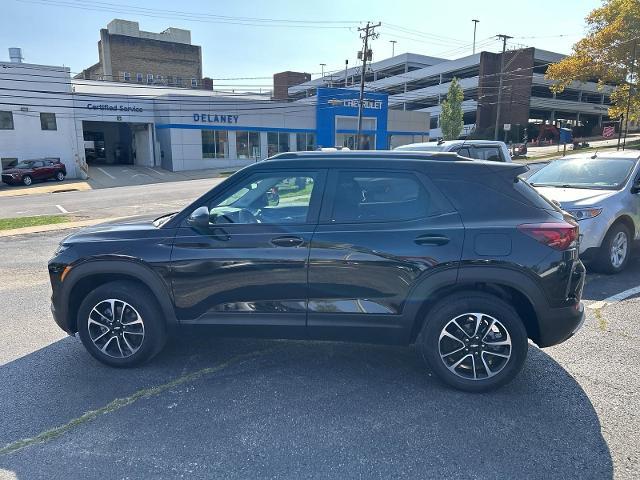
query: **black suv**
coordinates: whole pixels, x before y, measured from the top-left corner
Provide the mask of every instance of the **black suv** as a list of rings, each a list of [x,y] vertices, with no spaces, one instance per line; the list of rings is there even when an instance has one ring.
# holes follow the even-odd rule
[[[471,161],[450,153],[432,154],[409,152],[313,152],[283,154],[241,170],[180,212],[151,220],[106,224],[82,230],[64,239],[49,264],[54,319],[69,334],[78,333],[89,353],[106,364],[121,367],[142,363],[158,353],[175,326],[209,326],[221,332],[249,336],[359,341],[409,345],[415,343],[434,373],[449,385],[468,391],[488,390],[508,382],[519,372],[527,354],[528,338],[543,348],[567,340],[580,326],[584,315],[581,299],[585,270],[577,255],[578,228],[576,223],[517,177],[528,168],[514,164]]]

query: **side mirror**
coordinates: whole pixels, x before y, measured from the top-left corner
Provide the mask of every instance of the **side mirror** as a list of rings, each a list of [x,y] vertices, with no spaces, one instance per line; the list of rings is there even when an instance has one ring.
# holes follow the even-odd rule
[[[198,229],[205,229],[209,227],[210,223],[210,213],[208,207],[204,206],[200,206],[193,211],[188,218],[187,222],[191,226]]]

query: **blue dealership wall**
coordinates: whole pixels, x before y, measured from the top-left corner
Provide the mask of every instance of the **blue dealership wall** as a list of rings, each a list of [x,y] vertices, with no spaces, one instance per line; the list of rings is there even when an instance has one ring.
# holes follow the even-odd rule
[[[335,134],[336,116],[345,116],[358,117],[358,107],[359,91],[339,88],[317,88],[316,120],[317,138],[317,145],[324,147],[334,147],[336,141]],[[387,140],[388,95],[384,93],[365,92],[364,99],[365,107],[363,113],[363,117],[376,117],[376,131],[364,131],[361,133],[376,133],[376,149],[388,149]],[[341,130],[341,133],[357,133],[356,129],[352,131]]]

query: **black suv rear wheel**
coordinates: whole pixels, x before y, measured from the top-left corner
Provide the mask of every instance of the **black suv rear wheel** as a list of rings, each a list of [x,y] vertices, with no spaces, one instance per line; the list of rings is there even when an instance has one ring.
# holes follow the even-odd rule
[[[110,282],[99,287],[88,294],[81,304],[78,314],[78,333],[85,347],[91,355],[103,363],[117,367],[128,367],[140,364],[156,355],[162,348],[166,340],[166,325],[160,309],[144,288],[132,282]]]
[[[516,312],[509,304],[497,297],[484,293],[464,292],[448,296],[438,302],[430,312],[417,342],[424,359],[438,377],[452,387],[469,392],[480,392],[497,388],[511,381],[521,369],[526,358],[528,347],[527,335],[523,323]]]

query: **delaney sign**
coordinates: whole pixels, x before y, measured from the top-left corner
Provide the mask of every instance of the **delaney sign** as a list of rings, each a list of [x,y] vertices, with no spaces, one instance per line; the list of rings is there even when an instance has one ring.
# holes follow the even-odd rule
[[[217,114],[198,113],[194,113],[193,118],[194,122],[210,123],[229,124],[238,124],[239,115]]]

